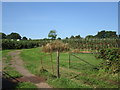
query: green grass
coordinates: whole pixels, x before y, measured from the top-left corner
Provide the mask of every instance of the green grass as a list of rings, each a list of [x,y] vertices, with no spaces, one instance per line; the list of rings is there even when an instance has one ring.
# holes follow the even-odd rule
[[[80,88],[90,88],[84,85],[85,86],[83,86],[78,83],[74,82],[74,81],[67,78],[64,78],[62,77],[58,79],[53,79],[48,81],[49,84],[54,86],[56,88],[77,88],[75,87]]]
[[[102,88],[102,87],[109,88],[113,88],[118,86],[110,83],[106,82],[102,80],[99,79],[101,78],[106,78],[106,76],[104,77],[105,73],[103,74],[99,74],[99,70],[94,69],[94,67],[98,67],[102,60],[98,59],[95,58],[93,54],[75,54],[78,56],[82,59],[93,65],[90,65],[72,56],[71,55],[71,59],[70,70],[68,67],[68,57],[69,57],[68,53],[60,53],[60,70],[61,78],[59,79],[57,79],[53,76],[56,76],[56,53],[54,53],[52,54],[54,70],[54,75],[51,74],[53,74],[52,69],[52,64],[50,60],[50,56],[44,56],[46,53],[41,52],[41,48],[35,48],[31,49],[24,49],[21,55],[22,58],[25,63],[25,67],[32,73],[37,75],[42,76],[45,78],[46,78],[50,85],[54,86],[52,87],[57,87],[62,88],[67,87],[82,88],[87,87],[91,88],[95,87]],[[41,65],[41,56],[43,56],[43,66],[47,71],[48,72],[41,73],[40,70],[42,66]],[[107,78],[108,79],[116,78],[118,76],[114,77],[112,75],[108,75]],[[64,83],[64,84],[62,83],[63,81]],[[80,75],[78,74],[81,73]],[[68,83],[69,82],[71,83]]]
[[[16,89],[19,88],[27,88],[25,89],[30,88],[28,89],[33,88],[37,88],[33,83],[27,82],[20,82],[22,83],[18,83],[16,87]]]

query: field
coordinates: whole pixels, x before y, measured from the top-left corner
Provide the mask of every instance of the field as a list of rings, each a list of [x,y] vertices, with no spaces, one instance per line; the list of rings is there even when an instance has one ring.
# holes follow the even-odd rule
[[[56,76],[56,53],[53,53],[52,55],[53,61],[51,62],[49,54],[48,56],[44,56],[48,53],[45,53],[41,52],[41,48],[34,48],[32,49],[24,49],[20,55],[23,60],[25,63],[25,67],[32,73],[38,76],[40,76],[44,77],[47,81],[52,87],[61,88],[117,88],[118,86],[118,85],[114,83],[117,82],[118,78],[118,76],[116,75],[110,75],[106,73],[102,70],[98,70],[96,69],[102,60],[98,59],[95,58],[94,54],[75,54],[78,56],[82,59],[88,62],[89,63],[86,63],[78,59],[73,56],[70,56],[71,58],[70,69],[69,66],[69,55],[68,52],[60,54],[60,79],[57,79]],[[42,60],[42,64],[41,63],[41,57],[43,57]],[[42,66],[43,66],[44,69],[42,71]],[[53,68],[52,66],[53,64]]]

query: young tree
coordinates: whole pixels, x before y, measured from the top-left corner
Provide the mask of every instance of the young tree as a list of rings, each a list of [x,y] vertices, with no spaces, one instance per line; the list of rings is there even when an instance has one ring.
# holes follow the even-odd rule
[[[51,30],[48,35],[48,37],[52,39],[56,39],[57,35],[56,31],[55,30]]]
[[[56,40],[52,42],[47,44],[47,45],[42,48],[42,51],[47,52],[51,52],[49,53],[54,52],[58,53],[57,54],[57,59],[56,57],[57,61],[57,78],[61,77],[60,76],[59,71],[59,53],[64,51],[68,51],[69,49],[69,47],[67,43],[65,45],[62,41],[58,40]]]

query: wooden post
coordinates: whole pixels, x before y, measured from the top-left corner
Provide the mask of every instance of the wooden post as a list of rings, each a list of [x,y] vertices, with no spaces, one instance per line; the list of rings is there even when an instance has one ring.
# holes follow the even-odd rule
[[[69,69],[70,67],[70,52],[69,54]]]
[[[53,65],[52,54],[50,54],[51,58],[52,68],[53,74],[54,76],[54,70]]]
[[[59,51],[57,51],[57,78],[61,77],[60,76],[59,71]]]
[[[40,62],[41,60],[41,67],[43,70],[43,67],[42,56]]]

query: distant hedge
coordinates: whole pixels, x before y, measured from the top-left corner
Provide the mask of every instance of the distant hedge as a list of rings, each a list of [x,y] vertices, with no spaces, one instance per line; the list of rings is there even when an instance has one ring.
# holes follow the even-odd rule
[[[70,48],[77,49],[83,49],[94,50],[98,50],[102,48],[117,48],[118,47],[120,43],[116,43],[119,42],[120,42],[120,39],[66,39],[68,40],[63,40],[63,42],[67,43],[72,47]]]
[[[27,40],[16,41],[14,40],[15,41],[7,40],[2,40],[2,47],[3,51],[5,49],[25,49],[30,48],[39,47],[46,44],[48,42],[43,41],[39,41]]]
[[[81,49],[94,50],[98,50],[102,48],[116,48],[120,46],[120,43],[116,43],[119,42],[120,42],[120,39],[64,39],[62,40],[64,43],[68,43],[70,46],[70,48],[75,49],[79,49],[83,50]],[[47,39],[35,40],[22,40],[18,41],[14,40],[12,41],[8,39],[3,39],[2,42],[2,49],[20,49],[27,48],[42,47],[40,46],[45,45],[50,42],[54,40]]]

